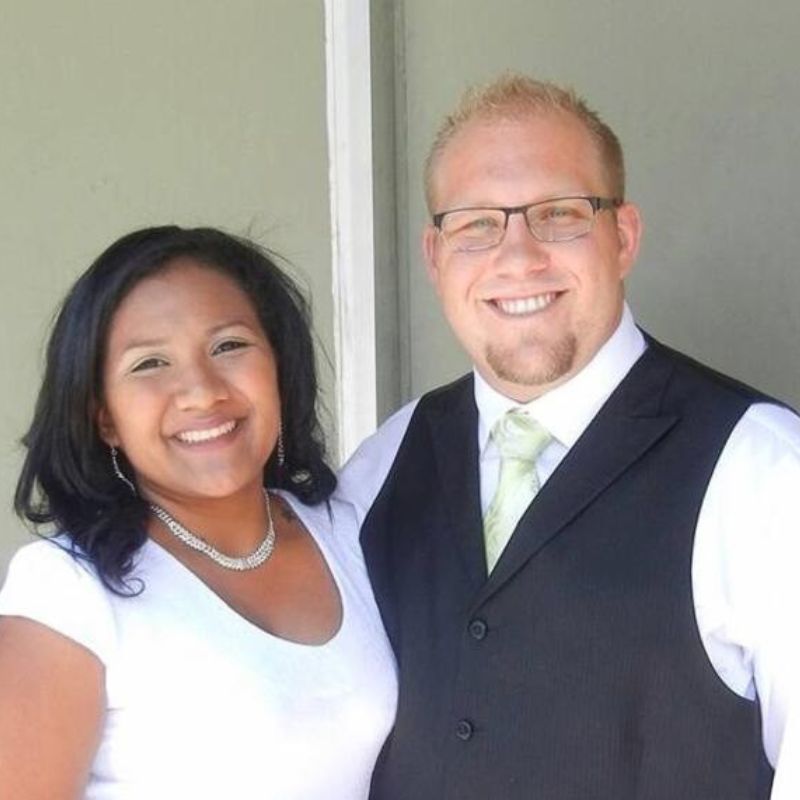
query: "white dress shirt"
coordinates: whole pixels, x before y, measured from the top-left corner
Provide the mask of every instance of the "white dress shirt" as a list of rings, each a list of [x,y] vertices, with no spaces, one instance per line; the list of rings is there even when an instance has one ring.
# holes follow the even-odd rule
[[[698,631],[712,666],[728,688],[740,696],[760,701],[765,752],[776,773],[771,800],[800,800],[800,524],[800,417],[779,405],[760,403],[751,406],[732,431],[710,480],[697,522],[692,563],[692,583]],[[626,305],[618,329],[579,374],[523,407],[555,437],[537,461],[537,473],[543,485],[647,347]],[[384,482],[416,406],[416,400],[403,407],[361,446],[341,471],[338,493],[356,505],[361,522]],[[489,435],[497,418],[520,404],[498,393],[475,371],[475,398],[479,413],[478,439],[480,458],[481,503],[484,513],[497,487],[500,457]]]

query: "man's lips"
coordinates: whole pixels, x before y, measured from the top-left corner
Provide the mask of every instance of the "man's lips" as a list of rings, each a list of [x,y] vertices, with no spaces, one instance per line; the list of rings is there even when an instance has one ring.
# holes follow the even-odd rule
[[[181,431],[175,434],[175,438],[186,444],[196,444],[208,442],[222,437],[232,432],[239,424],[236,420],[229,420],[213,427],[204,428]]]
[[[509,316],[525,316],[537,313],[548,307],[560,294],[556,292],[548,292],[544,293],[525,297],[511,298],[494,298],[489,301],[494,308],[503,314]]]

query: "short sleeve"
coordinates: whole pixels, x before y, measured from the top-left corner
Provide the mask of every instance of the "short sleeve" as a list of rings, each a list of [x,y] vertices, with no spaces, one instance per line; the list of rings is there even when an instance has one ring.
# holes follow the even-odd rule
[[[23,547],[15,554],[9,566],[6,581],[0,593],[0,616],[19,616],[38,622],[84,646],[107,665],[114,649],[115,637],[114,615],[108,593],[90,567],[54,541],[44,540]]]

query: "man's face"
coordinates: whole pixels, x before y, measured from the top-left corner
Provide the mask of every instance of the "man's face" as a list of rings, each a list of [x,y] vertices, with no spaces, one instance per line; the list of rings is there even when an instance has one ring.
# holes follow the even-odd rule
[[[612,334],[619,321],[623,304],[623,279],[630,269],[638,248],[640,224],[637,208],[627,203],[615,211],[598,211],[592,230],[585,236],[567,242],[541,243],[530,234],[523,214],[511,215],[503,242],[491,249],[475,252],[456,252],[431,224],[424,233],[423,248],[428,269],[451,327],[486,381],[505,395],[524,402],[542,394],[580,371]],[[595,145],[580,122],[568,114],[550,113],[509,121],[471,121],[448,143],[437,164],[433,182],[434,213],[465,207],[519,206],[552,198],[574,196],[612,197]]]

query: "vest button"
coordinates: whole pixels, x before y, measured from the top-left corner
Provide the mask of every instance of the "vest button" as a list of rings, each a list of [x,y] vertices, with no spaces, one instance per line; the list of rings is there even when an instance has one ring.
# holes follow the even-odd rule
[[[472,738],[474,731],[474,726],[468,719],[462,719],[458,721],[456,728],[456,736],[463,741],[467,741]]]
[[[488,625],[483,619],[473,619],[469,624],[468,629],[470,636],[475,640],[480,641],[484,639],[488,632]]]

